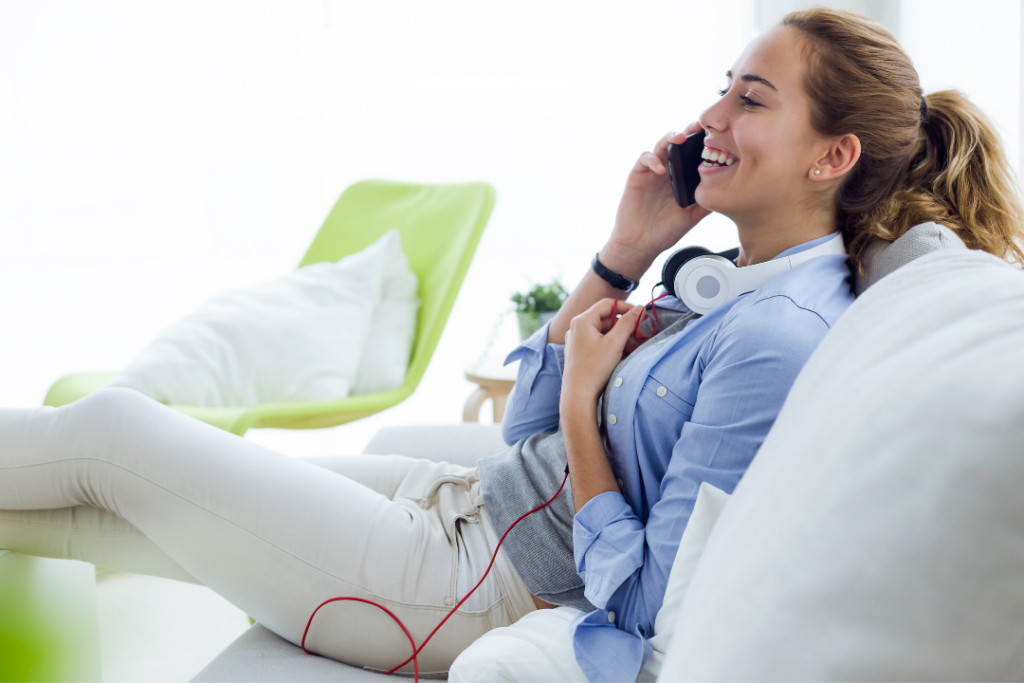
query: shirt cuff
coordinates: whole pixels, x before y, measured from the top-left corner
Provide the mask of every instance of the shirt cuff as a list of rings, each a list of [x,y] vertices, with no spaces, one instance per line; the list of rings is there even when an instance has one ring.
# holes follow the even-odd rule
[[[595,606],[601,608],[606,606],[614,593],[644,564],[645,529],[619,492],[604,492],[588,501],[574,517],[573,534],[573,546],[577,572],[583,581],[585,597]]]
[[[615,626],[616,615],[602,608],[592,612],[577,614],[571,625],[574,653],[577,663],[591,683],[635,681],[653,648],[641,634],[638,626],[632,634]]]
[[[551,321],[548,321],[518,347],[508,354],[504,361],[503,365],[508,365],[517,360],[521,361],[520,367],[516,381],[517,391],[524,391],[527,395],[532,391],[537,376],[547,363],[550,367],[550,360],[555,360],[560,375],[564,368],[564,345],[558,344],[548,344],[547,337]],[[527,401],[522,401],[518,403],[519,408],[525,408]]]
[[[507,365],[514,361],[524,357],[527,351],[532,351],[542,356],[547,345],[548,331],[552,321],[548,321],[539,329],[512,351],[508,355],[502,365]]]

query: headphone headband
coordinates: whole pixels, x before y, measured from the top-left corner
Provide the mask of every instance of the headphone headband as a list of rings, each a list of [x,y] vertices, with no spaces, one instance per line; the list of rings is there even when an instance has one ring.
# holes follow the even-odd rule
[[[738,250],[713,254],[704,249],[690,247],[679,251],[669,257],[663,270],[663,286],[696,313],[705,314],[732,299],[759,288],[773,278],[817,257],[829,255],[846,255],[846,251],[842,233],[821,244],[789,256],[739,268],[725,255]]]

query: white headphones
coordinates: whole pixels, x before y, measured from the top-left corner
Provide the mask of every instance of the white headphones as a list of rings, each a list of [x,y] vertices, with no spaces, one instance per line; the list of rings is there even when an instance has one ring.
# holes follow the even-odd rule
[[[757,289],[775,277],[817,257],[828,255],[843,255],[847,253],[841,232],[831,239],[813,248],[788,256],[741,268],[723,256],[715,254],[706,254],[693,257],[676,266],[676,274],[664,273],[663,283],[668,290],[668,283],[672,283],[671,291],[691,310],[702,315],[734,298]]]

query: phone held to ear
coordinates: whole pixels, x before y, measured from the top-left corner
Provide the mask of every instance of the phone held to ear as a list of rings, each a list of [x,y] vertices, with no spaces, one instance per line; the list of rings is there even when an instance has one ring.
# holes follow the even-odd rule
[[[702,130],[688,136],[683,143],[678,145],[670,144],[668,148],[668,166],[670,179],[675,199],[678,205],[683,208],[688,207],[695,203],[695,190],[701,179],[698,168],[702,161],[703,143],[706,133]]]

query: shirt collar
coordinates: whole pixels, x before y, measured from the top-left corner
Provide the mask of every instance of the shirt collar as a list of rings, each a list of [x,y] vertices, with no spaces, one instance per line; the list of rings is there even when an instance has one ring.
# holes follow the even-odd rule
[[[834,232],[818,238],[796,245],[785,250],[771,259],[773,260],[788,256],[813,248],[828,241],[837,235],[839,231]]]

